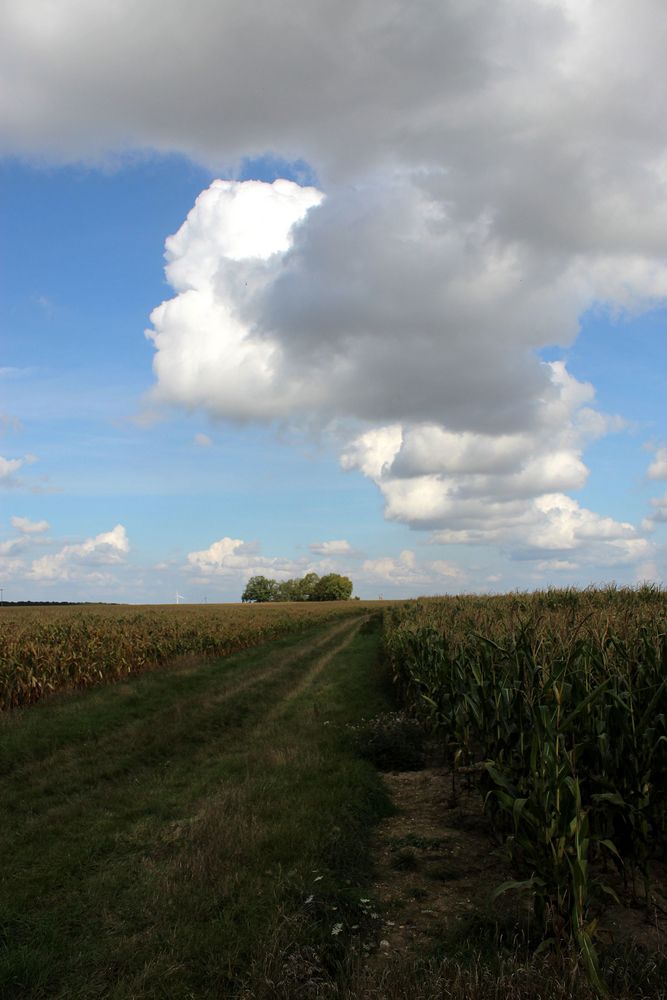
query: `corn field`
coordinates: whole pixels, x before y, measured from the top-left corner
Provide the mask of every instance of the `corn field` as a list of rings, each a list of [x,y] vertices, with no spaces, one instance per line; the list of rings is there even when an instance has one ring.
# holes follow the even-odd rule
[[[574,940],[594,982],[602,990],[593,941],[605,893],[615,895],[605,881],[605,869],[619,868],[631,894],[651,901],[651,863],[667,855],[667,594],[659,588],[647,586],[636,589],[551,590],[527,595],[425,599],[385,611],[384,645],[401,698],[441,737],[453,771],[475,777],[496,835],[507,844],[516,879],[497,888],[497,894],[510,890],[528,891],[545,938],[557,946]]]
[[[135,673],[154,668],[184,656],[205,657],[222,657],[350,613],[360,613],[365,606],[359,602],[343,602],[334,604],[303,603],[264,605],[198,605],[129,607],[125,606],[0,607],[0,711],[29,705],[56,691],[116,681]]]

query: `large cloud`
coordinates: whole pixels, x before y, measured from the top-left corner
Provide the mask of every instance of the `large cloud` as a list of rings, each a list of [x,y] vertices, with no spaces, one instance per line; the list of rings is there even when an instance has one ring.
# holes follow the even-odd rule
[[[195,0],[189,3],[119,0],[112,5],[89,4],[80,0],[7,0],[1,9],[1,90],[13,98],[2,103],[0,121],[5,148],[70,156],[131,146],[175,150],[219,162],[269,150],[349,174],[372,165],[400,162],[452,164],[475,201],[483,191],[504,201],[503,219],[520,233],[534,228],[537,215],[549,220],[554,243],[571,226],[594,240],[600,228],[622,233],[626,222],[633,226],[634,193],[627,183],[638,159],[649,160],[665,136],[658,127],[667,120],[664,50],[665,10],[661,0],[608,0],[604,3],[537,0],[358,0],[353,4],[325,0],[249,5],[241,0]],[[564,211],[556,199],[542,200],[545,185],[556,192],[568,189],[570,197]],[[614,209],[611,220],[588,195],[604,186],[605,201]],[[657,219],[647,226],[647,240],[660,233]],[[520,209],[529,199],[534,211],[528,216]],[[644,183],[661,184],[649,171]]]
[[[386,515],[415,527],[441,529],[438,540],[518,544],[524,554],[573,546],[541,542],[577,519],[571,510],[564,516],[565,493],[583,488],[589,473],[583,459],[586,444],[623,424],[596,411],[593,387],[571,377],[562,362],[540,363],[537,350],[550,343],[574,339],[580,312],[603,295],[616,308],[667,292],[666,274],[647,265],[621,275],[623,263],[608,255],[543,257],[498,240],[486,223],[455,225],[443,206],[405,179],[388,190],[328,196],[292,183],[216,182],[202,194],[180,231],[167,242],[167,273],[178,294],[153,311],[157,400],[231,419],[350,422],[367,428],[343,449],[343,467],[359,469],[376,481],[386,498]],[[596,513],[583,511],[571,538],[603,565],[646,557],[646,542],[628,536],[624,525],[612,543]],[[597,530],[603,547],[592,545]],[[527,518],[536,537],[526,534]]]
[[[615,425],[592,408],[592,390],[538,360],[541,348],[574,342],[582,313],[593,306],[616,316],[667,302],[667,63],[664,58],[667,10],[662,0],[579,2],[572,0],[362,0],[352,5],[323,0],[256,7],[236,0],[163,5],[156,0],[100,6],[75,0],[12,2],[5,4],[0,33],[0,81],[13,98],[0,106],[0,134],[6,150],[72,158],[140,147],[183,152],[217,167],[265,152],[311,163],[323,192],[282,181],[272,186],[217,181],[202,194],[180,231],[167,241],[167,277],[176,294],[152,312],[157,400],[226,419],[353,424],[343,463],[371,476],[385,495],[387,517],[437,531],[442,541],[497,541],[519,554],[585,553],[605,561],[644,557],[647,544],[630,526],[588,511],[567,495],[586,482],[585,446]],[[661,473],[660,454],[650,475]]]
[[[546,568],[556,568],[552,558],[547,566],[543,557],[567,553],[588,564],[619,565],[647,558],[652,548],[630,523],[616,521],[584,508],[564,491],[581,489],[589,474],[582,457],[585,446],[596,438],[623,425],[617,418],[606,417],[591,406],[595,396],[591,385],[574,380],[559,362],[547,366],[554,393],[541,406],[537,422],[529,429],[512,434],[491,435],[467,431],[456,433],[434,424],[410,425],[393,424],[363,433],[348,445],[341,458],[344,469],[357,469],[376,483],[385,497],[385,516],[433,532],[433,539],[443,544],[492,544],[502,546],[513,558],[541,560]]]
[[[324,201],[317,191],[288,182],[216,182],[202,194],[179,232],[167,241],[167,276],[178,294],[152,312],[157,401],[202,408],[217,417],[264,420],[294,418],[315,412],[323,419],[352,417],[368,421],[435,420],[456,431],[511,432],[540,420],[540,408],[557,398],[534,352],[553,343],[568,344],[576,337],[580,312],[601,299],[616,307],[667,297],[667,272],[648,259],[604,255],[537,254],[529,244],[500,239],[484,216],[457,223],[450,208],[409,178],[358,190],[333,190]]]
[[[179,294],[156,308],[150,316],[155,329],[148,332],[157,349],[154,365],[157,378],[155,400],[192,407],[199,406],[219,416],[266,418],[289,415],[298,404],[316,405],[314,387],[285,381],[282,374],[283,362],[281,344],[242,320],[243,305],[256,297],[273,275],[281,254],[290,246],[290,231],[323,197],[318,191],[282,179],[273,183],[215,181],[199,198],[180,230],[166,241],[167,278]]]
[[[429,146],[447,141],[437,127],[459,131],[482,97],[500,85],[509,93],[517,93],[522,73],[510,72],[512,63],[524,62],[529,72],[555,58],[572,30],[561,11],[530,2],[439,2],[423,0],[417,6],[391,0],[358,0],[353,4],[316,0],[305,7],[294,0],[250,6],[240,0],[196,0],[187,4],[119,0],[111,6],[90,4],[76,0],[9,0],[3,5],[2,32],[3,89],[15,98],[2,106],[4,141],[14,149],[48,149],[65,156],[131,145],[184,150],[196,156],[219,159],[272,149],[288,155],[359,165],[397,149],[427,155]]]

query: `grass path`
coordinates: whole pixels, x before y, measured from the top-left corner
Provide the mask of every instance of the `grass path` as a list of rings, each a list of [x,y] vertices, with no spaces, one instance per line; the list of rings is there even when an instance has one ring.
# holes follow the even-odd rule
[[[0,991],[3,998],[58,998],[62,1000],[234,997],[281,969],[273,994],[291,996],[289,979],[336,960],[336,941],[330,930],[343,912],[352,912],[369,872],[367,844],[371,827],[388,806],[376,773],[352,754],[344,724],[387,707],[383,682],[376,665],[378,630],[357,618],[201,666],[155,672],[110,687],[61,698],[0,721]]]
[[[336,630],[332,629],[330,635],[337,634],[342,634],[342,638],[338,643],[316,657],[310,666],[289,693],[271,709],[263,722],[273,722],[286,714],[294,701],[303,697],[315,684],[319,676],[328,668],[332,661],[348,647],[363,624],[367,624],[368,617],[351,624],[347,622]]]

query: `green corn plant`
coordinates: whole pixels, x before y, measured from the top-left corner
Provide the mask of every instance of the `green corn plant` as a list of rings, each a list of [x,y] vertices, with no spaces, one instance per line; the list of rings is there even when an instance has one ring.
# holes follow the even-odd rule
[[[658,587],[633,590],[612,587],[483,598],[451,598],[419,601],[386,617],[385,646],[401,697],[442,736],[452,761],[476,777],[498,836],[506,838],[518,875],[512,884],[532,891],[548,938],[573,940],[596,988],[601,988],[593,943],[595,928],[590,901],[605,888],[597,874],[600,862],[611,856],[624,874],[642,873],[645,898],[649,895],[649,861],[667,850],[667,679],[667,597]],[[476,774],[480,761],[487,761],[481,774]]]

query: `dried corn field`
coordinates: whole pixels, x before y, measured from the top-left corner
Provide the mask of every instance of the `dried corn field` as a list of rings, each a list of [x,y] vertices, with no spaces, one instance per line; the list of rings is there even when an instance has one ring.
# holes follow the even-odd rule
[[[650,909],[658,904],[651,874],[667,855],[667,594],[647,585],[639,589],[566,590],[488,597],[458,597],[424,600],[385,611],[384,646],[402,699],[427,722],[443,743],[455,781],[476,781],[497,838],[505,841],[516,878],[497,890],[527,892],[542,933],[557,948],[574,941],[594,984],[600,983],[594,941],[605,898],[614,893],[606,873],[620,872],[629,899]]]
[[[0,710],[26,706],[60,689],[85,688],[96,684],[116,681],[135,673],[161,666],[179,657],[221,657],[343,616],[361,613],[366,605],[355,602],[246,605],[117,606],[112,605],[0,607]]]

